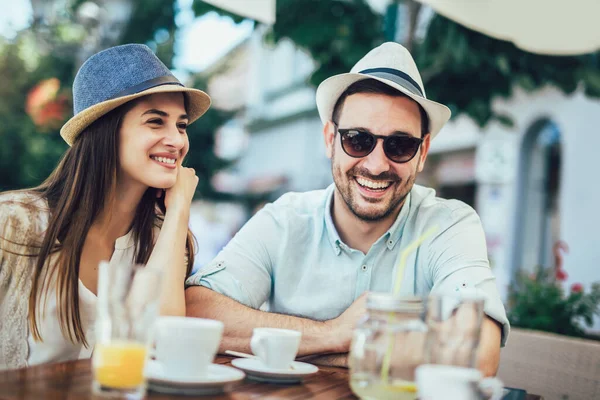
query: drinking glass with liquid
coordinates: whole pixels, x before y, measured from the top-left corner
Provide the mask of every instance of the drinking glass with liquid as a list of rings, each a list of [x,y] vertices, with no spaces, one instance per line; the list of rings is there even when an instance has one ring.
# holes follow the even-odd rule
[[[484,378],[482,374],[477,368],[477,355],[480,341],[482,322],[484,317],[485,297],[475,289],[467,288],[451,293],[431,295],[427,301],[426,321],[428,328],[428,332],[425,349],[425,363],[416,370],[419,393],[423,399],[444,400],[452,398],[468,400],[485,399],[501,399],[504,395],[503,383],[497,378]]]
[[[146,384],[144,376],[144,370],[148,352],[148,334],[158,314],[158,303],[161,274],[158,270],[139,265],[123,264],[111,264],[102,262],[99,267],[98,292],[96,327],[96,344],[92,358],[93,378],[93,391],[95,395],[134,399],[143,399],[146,392]]]
[[[423,303],[420,297],[399,296],[387,293],[368,293],[367,298],[367,313],[355,328],[349,356],[350,385],[354,393],[363,400],[416,400],[417,390],[415,382],[415,369],[423,363],[427,326],[423,320]]]
[[[468,368],[476,368],[476,358],[480,340],[481,328],[484,315],[485,298],[474,290],[470,291],[465,291],[451,295],[431,295],[427,300],[426,322],[429,330],[427,337],[425,353],[425,363],[430,364],[440,364]]]

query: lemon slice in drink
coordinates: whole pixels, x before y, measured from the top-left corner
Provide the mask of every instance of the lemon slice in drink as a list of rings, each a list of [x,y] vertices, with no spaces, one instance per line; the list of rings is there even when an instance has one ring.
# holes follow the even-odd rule
[[[401,392],[416,393],[417,391],[417,387],[415,383],[406,381],[397,381],[389,385],[386,386],[386,390],[387,390],[400,393]]]

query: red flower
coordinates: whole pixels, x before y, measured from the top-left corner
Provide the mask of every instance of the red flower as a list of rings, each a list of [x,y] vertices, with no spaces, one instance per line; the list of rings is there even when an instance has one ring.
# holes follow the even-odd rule
[[[580,283],[573,283],[571,287],[571,292],[574,293],[582,293],[583,291],[583,285]]]
[[[556,271],[555,276],[558,281],[565,281],[568,277],[567,273],[561,268],[557,268]]]
[[[68,112],[67,97],[64,95],[59,94],[60,82],[57,78],[52,78],[39,82],[28,94],[26,102],[26,111],[38,128],[45,128],[56,129],[61,126]]]

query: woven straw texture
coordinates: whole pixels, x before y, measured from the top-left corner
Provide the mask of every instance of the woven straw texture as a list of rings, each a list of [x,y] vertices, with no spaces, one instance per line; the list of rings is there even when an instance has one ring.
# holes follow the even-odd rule
[[[527,330],[523,330],[514,328],[511,332],[507,345],[501,352],[501,359],[498,375],[508,387],[524,388],[528,393],[541,394],[545,400],[589,400],[600,399],[600,342],[566,337],[559,335]]]
[[[70,119],[61,129],[60,133],[64,140],[71,146],[78,135],[93,122],[102,116],[123,104],[137,98],[155,93],[176,92],[184,92],[188,98],[188,107],[189,123],[193,122],[202,116],[208,109],[211,103],[210,97],[204,92],[200,90],[173,85],[164,85],[152,88],[142,92],[112,100],[105,101],[82,111]]]
[[[407,95],[423,107],[429,118],[429,128],[432,140],[451,116],[451,110],[444,105],[430,100],[423,96],[415,94],[401,85],[387,78],[361,73],[360,71],[382,68],[396,70],[405,74],[410,77],[424,94],[424,89],[418,69],[409,51],[400,44],[393,42],[388,42],[377,47],[365,55],[352,69],[350,73],[335,75],[322,82],[317,89],[316,96],[316,101],[321,121],[325,123],[332,118],[333,109],[340,96],[349,86],[358,81],[370,78],[377,80]]]

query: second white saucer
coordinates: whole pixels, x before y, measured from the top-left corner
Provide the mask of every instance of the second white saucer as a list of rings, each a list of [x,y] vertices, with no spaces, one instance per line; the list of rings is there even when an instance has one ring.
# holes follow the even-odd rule
[[[254,358],[238,358],[231,361],[233,366],[244,371],[250,379],[258,381],[280,383],[296,383],[301,381],[305,378],[319,372],[319,368],[311,364],[294,361],[292,364],[293,368],[291,367],[287,369],[275,369],[267,367],[261,360]]]
[[[210,364],[206,375],[190,378],[178,378],[170,377],[162,370],[161,365],[154,361],[149,361],[146,367],[145,373],[148,383],[148,388],[153,391],[170,394],[204,395],[217,394],[228,391],[237,383],[241,381],[245,378],[245,374],[239,370],[228,366],[217,364]]]

